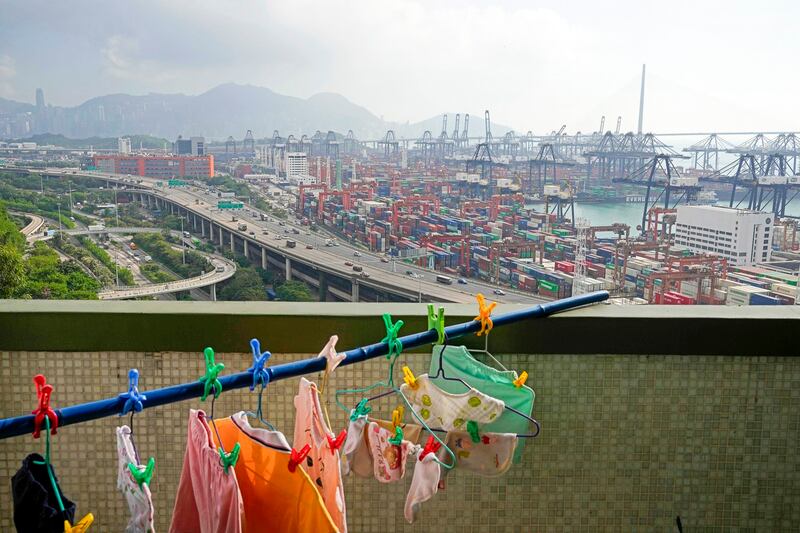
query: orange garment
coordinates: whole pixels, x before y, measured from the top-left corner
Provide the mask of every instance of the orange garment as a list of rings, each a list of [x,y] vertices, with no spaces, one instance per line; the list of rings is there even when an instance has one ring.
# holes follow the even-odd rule
[[[244,505],[243,532],[281,531],[304,533],[333,533],[338,531],[328,512],[320,495],[307,473],[301,468],[296,468],[294,472],[289,472],[290,446],[281,432],[251,427],[247,416],[243,411],[228,418],[216,420],[216,425],[226,450],[230,450],[237,441],[241,446],[235,470]]]

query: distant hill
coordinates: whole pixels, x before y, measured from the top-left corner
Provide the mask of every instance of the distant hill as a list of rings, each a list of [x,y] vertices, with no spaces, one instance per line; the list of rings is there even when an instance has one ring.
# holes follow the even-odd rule
[[[187,136],[200,135],[210,139],[224,140],[230,135],[241,140],[249,128],[257,139],[270,138],[275,129],[283,136],[304,134],[311,136],[318,130],[324,132],[332,130],[345,135],[351,128],[358,139],[381,139],[388,129],[393,129],[398,137],[416,138],[428,129],[437,137],[441,131],[441,115],[418,123],[402,124],[384,121],[366,109],[335,93],[320,93],[305,99],[278,94],[267,88],[229,83],[221,85],[199,95],[167,94],[128,95],[117,94],[95,97],[76,107],[47,107],[40,110],[30,104],[0,99],[0,114],[31,113],[31,131],[35,134],[51,132],[73,139],[101,138],[110,139],[134,131],[149,136],[174,140],[179,135]],[[483,135],[483,113],[471,116],[470,136]],[[493,134],[498,137],[510,128],[493,124]],[[449,115],[448,134],[452,133],[455,115]]]
[[[21,139],[14,139],[13,142],[34,142],[41,146],[52,145],[72,149],[87,148],[91,147],[95,149],[116,149],[118,146],[118,137],[93,137],[81,139],[72,139],[60,134],[55,134],[45,133],[43,134],[37,134],[27,138]],[[121,136],[130,138],[132,147],[136,148],[159,149],[163,148],[165,143],[171,148],[171,141],[162,138],[158,138],[145,135],[121,135]]]

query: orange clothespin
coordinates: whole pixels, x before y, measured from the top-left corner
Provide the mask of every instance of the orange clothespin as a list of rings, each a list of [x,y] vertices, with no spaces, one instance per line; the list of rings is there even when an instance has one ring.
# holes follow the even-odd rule
[[[404,366],[402,369],[403,374],[405,383],[411,388],[415,390],[418,389],[419,385],[417,382],[416,378],[408,366]]]
[[[515,387],[520,388],[526,383],[528,377],[528,373],[524,370],[519,376],[517,379],[513,380],[513,383]]]
[[[94,521],[94,517],[92,513],[89,513],[73,526],[70,525],[69,521],[65,520],[64,525],[64,533],[85,533],[89,528]]]
[[[348,432],[344,428],[334,439],[330,435],[326,435],[327,440],[332,454],[341,447],[345,440]]]
[[[290,472],[295,472],[296,468],[306,457],[310,451],[310,446],[311,445],[307,444],[299,451],[293,448],[291,449],[289,462],[288,464],[288,468]]]
[[[58,417],[50,406],[50,400],[53,389],[52,385],[46,383],[45,375],[37,374],[33,379],[36,386],[38,405],[36,410],[32,411],[34,415],[34,428],[33,437],[38,439],[40,436],[41,427],[45,417],[49,418],[51,434],[56,434],[58,425]]]
[[[498,303],[493,302],[487,306],[486,300],[483,294],[480,293],[476,295],[479,307],[479,315],[473,320],[480,320],[481,328],[477,334],[479,336],[486,334],[488,335],[493,327],[493,323],[491,317],[491,313]]]

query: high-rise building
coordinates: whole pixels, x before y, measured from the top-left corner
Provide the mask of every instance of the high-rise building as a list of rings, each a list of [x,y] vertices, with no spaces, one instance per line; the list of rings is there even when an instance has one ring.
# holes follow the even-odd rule
[[[196,136],[185,139],[180,135],[173,145],[173,153],[176,155],[186,155],[201,156],[205,155],[204,137]]]
[[[118,153],[125,155],[130,154],[132,151],[131,138],[122,137],[118,139]]]
[[[37,88],[35,93],[36,105],[37,109],[42,110],[45,106],[45,102],[43,90],[42,88]]]
[[[286,177],[288,181],[297,184],[302,184],[315,183],[316,179],[309,175],[307,155],[305,152],[287,152],[285,155],[285,167]]]
[[[682,206],[677,207],[677,217],[675,229],[675,244],[685,246],[694,252],[714,254],[727,258],[730,264],[747,265],[769,261],[771,259],[773,215],[757,211],[715,206]]]

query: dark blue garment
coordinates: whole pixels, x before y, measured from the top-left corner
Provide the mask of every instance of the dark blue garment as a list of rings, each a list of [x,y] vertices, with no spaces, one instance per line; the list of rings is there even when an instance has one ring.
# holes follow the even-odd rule
[[[14,521],[17,531],[21,533],[63,533],[65,519],[73,524],[76,508],[75,504],[64,496],[53,470],[53,475],[64,506],[65,511],[60,511],[58,501],[49,478],[46,465],[37,463],[43,463],[45,459],[41,455],[34,453],[27,456],[22,462],[22,466],[11,479],[14,508]]]

